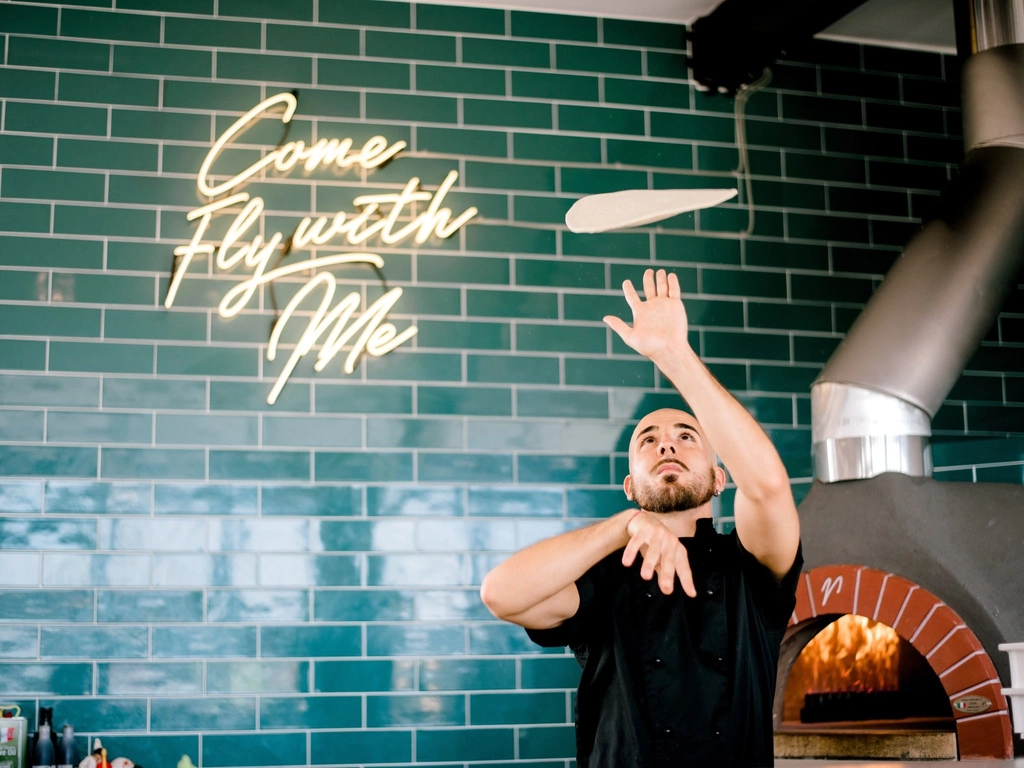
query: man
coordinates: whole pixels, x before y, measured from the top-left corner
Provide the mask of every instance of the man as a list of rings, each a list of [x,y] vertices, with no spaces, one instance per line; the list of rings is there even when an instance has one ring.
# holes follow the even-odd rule
[[[632,327],[612,316],[604,320],[633,349],[651,359],[680,392],[693,411],[660,410],[646,416],[635,428],[629,447],[630,473],[623,483],[627,498],[639,505],[599,523],[537,543],[508,559],[486,576],[481,591],[482,599],[495,616],[525,627],[533,641],[548,647],[570,645],[583,669],[577,700],[576,736],[579,768],[659,768],[671,766],[757,766],[773,764],[772,708],[780,643],[795,603],[795,588],[802,563],[798,518],[786,471],[770,440],[741,405],[712,376],[689,345],[687,319],[676,276],[649,270],[644,275],[645,302],[627,280],[622,288],[635,320]],[[726,477],[715,461],[716,450],[736,484],[734,533],[718,535],[711,520],[711,499],[722,491]]]

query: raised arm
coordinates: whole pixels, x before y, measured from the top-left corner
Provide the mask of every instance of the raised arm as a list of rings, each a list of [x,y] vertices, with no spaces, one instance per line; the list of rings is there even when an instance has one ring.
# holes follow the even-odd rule
[[[794,561],[799,543],[799,523],[787,473],[781,459],[769,438],[741,404],[717,382],[690,346],[688,339],[688,322],[677,277],[662,270],[647,270],[643,277],[646,300],[641,300],[629,280],[623,284],[625,297],[632,311],[634,323],[632,328],[617,317],[604,317],[605,321],[628,345],[654,362],[685,399],[737,486],[734,509],[737,534],[745,547],[779,579],[788,572]]]

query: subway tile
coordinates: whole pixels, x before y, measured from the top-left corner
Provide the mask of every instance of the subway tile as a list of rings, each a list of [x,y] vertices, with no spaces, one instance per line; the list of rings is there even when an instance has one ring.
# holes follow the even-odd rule
[[[153,731],[200,731],[223,730],[255,730],[256,718],[256,699],[244,697],[216,698],[153,698],[151,702],[151,727]]]
[[[260,557],[260,567],[259,582],[263,586],[358,586],[361,580],[361,568],[362,556],[326,555],[275,555],[265,554]]]
[[[105,75],[93,75],[61,73],[58,97],[63,101],[84,102],[102,104],[118,104],[157,107],[159,99],[159,82],[151,79]]]
[[[320,59],[317,65],[317,76],[319,84],[325,84],[367,88],[382,88],[402,90],[409,90],[411,81],[409,64],[387,63],[372,61]]]
[[[463,516],[462,494],[460,488],[430,486],[409,488],[389,486],[372,486],[367,489],[367,513],[371,516]]]
[[[461,556],[455,555],[425,555],[391,554],[389,555],[373,555],[368,558],[368,572],[367,581],[370,586],[402,587],[425,586],[457,586],[463,584]]]
[[[45,233],[50,230],[49,219],[49,206],[37,204],[13,203],[0,201],[0,225],[6,231],[20,232],[24,233],[39,232]]]
[[[407,763],[411,761],[412,749],[412,731],[388,729],[375,731],[365,730],[351,732],[339,731],[333,732],[329,731],[312,733],[310,743],[310,761],[312,765],[331,765],[336,763],[339,755],[344,755],[345,759],[363,762],[374,762],[381,761]]]
[[[39,576],[41,556],[37,553],[8,552],[0,554],[0,585],[8,587],[38,587],[40,582]],[[32,658],[37,654],[33,653]]]
[[[260,23],[201,19],[172,16],[167,16],[164,21],[164,43],[197,46],[244,48],[259,49],[261,37]]]
[[[562,492],[557,490],[490,487],[470,487],[469,492],[469,515],[489,517],[496,516],[533,517],[561,517],[563,505]]]
[[[158,591],[102,591],[97,592],[97,617],[100,622],[156,622],[189,621],[197,622],[202,620],[202,591],[174,591],[170,590]]]
[[[257,86],[207,82],[183,81],[166,79],[163,88],[163,108],[173,108],[247,111],[260,101],[260,91]],[[198,169],[198,165],[188,167],[188,172],[193,173]],[[303,112],[308,108],[309,99],[305,98],[303,105]],[[169,170],[165,152],[164,171]],[[207,151],[204,147],[200,153],[205,156]]]
[[[212,52],[186,48],[128,46],[115,45],[113,52],[113,72],[124,73],[162,75],[208,78],[212,76]]]
[[[893,158],[904,158],[903,138],[901,134],[834,127],[823,127],[823,147],[827,152]]]
[[[8,61],[13,65],[78,70],[106,71],[109,65],[110,44],[87,43],[62,39],[48,39],[11,36],[8,45]]]
[[[474,349],[497,350],[507,350],[511,348],[510,325],[495,323],[480,323],[461,321],[453,322],[421,320],[418,324],[417,345],[422,348]]]
[[[455,729],[438,728],[417,731],[417,759],[427,761],[458,760],[512,760],[514,755],[514,732],[512,728],[502,729],[474,728],[470,729]]]
[[[359,33],[358,29],[319,28],[308,25],[274,24],[269,22],[266,26],[266,46],[268,50],[297,51],[343,55],[359,55]],[[321,60],[318,64],[321,77],[323,65],[329,60]],[[326,81],[320,80],[321,85]]]
[[[581,390],[520,389],[517,393],[517,414],[521,417],[537,417],[608,418],[608,399],[605,393]]]
[[[553,357],[504,356],[495,355],[469,355],[467,359],[467,377],[470,382],[480,383],[559,384],[558,359]]]
[[[173,484],[156,484],[154,495],[154,511],[158,514],[176,514],[255,515],[257,511],[257,490],[256,486],[177,483]]]
[[[92,622],[93,615],[94,594],[92,590],[54,590],[33,589],[29,590],[12,590],[0,592],[0,619],[20,621]]]
[[[28,336],[98,337],[100,332],[100,309],[63,307],[49,305],[41,306],[22,305],[18,306],[0,306],[0,318],[7,333]]]
[[[74,9],[65,9],[60,18],[60,32],[63,37],[88,38],[102,40],[119,40],[152,43],[160,43],[161,20],[154,16]]]
[[[227,736],[208,735],[203,738],[202,755],[203,764],[213,767],[247,765],[245,766],[279,766],[290,761],[301,763],[306,760],[306,739],[304,734],[270,734],[255,733],[243,735],[235,734]]]
[[[512,96],[519,97],[571,101],[598,101],[599,94],[598,79],[592,76],[553,74],[542,72],[512,71]]]
[[[601,73],[641,75],[642,71],[642,56],[640,51],[608,47],[598,47],[562,44],[557,44],[556,49],[556,65],[561,70],[576,70]]]
[[[206,463],[204,450],[152,449],[148,448],[132,449],[111,448],[104,446],[101,450],[103,459],[102,474],[103,478],[124,479],[136,478],[143,479],[203,479],[206,473]]]
[[[519,323],[516,327],[516,337],[515,344],[517,351],[605,353],[607,344],[607,335],[604,328],[584,326],[558,325],[544,325],[532,323]]]
[[[314,21],[313,11],[314,5],[312,0],[299,0],[284,6],[271,0],[224,0],[218,6],[218,16],[233,16],[250,17],[262,20],[274,18],[289,20],[310,22]]]
[[[515,37],[540,38],[546,40],[551,38],[587,42],[598,42],[597,19],[591,17],[522,11],[511,11],[511,34]]]
[[[511,389],[496,387],[441,387],[419,386],[417,407],[420,414],[439,414],[493,416],[511,416]]]
[[[388,695],[367,697],[367,727],[426,726],[466,725],[466,707],[465,696],[458,695],[413,694],[415,695]]]
[[[520,102],[508,100],[482,99],[464,98],[463,103],[463,117],[465,124],[519,128],[547,129],[552,127],[552,105],[538,102]]]
[[[376,589],[368,590],[364,589],[359,591],[315,591],[314,616],[317,621],[411,621],[414,617],[414,593],[409,591]]]
[[[596,138],[569,136],[562,136],[555,134],[514,133],[513,138],[513,154],[518,159],[558,161],[600,162],[601,156],[600,140]]]
[[[103,402],[104,407],[131,408],[200,409],[205,409],[206,397],[206,383],[201,381],[123,379],[104,377]],[[81,382],[89,382],[89,379],[80,379]],[[87,403],[74,403],[82,406]]]
[[[396,351],[382,358],[373,358],[366,361],[367,378],[376,380],[419,381],[459,381],[461,377],[461,360],[458,354],[401,351]]]
[[[43,438],[44,411],[20,411],[0,411],[0,440],[26,442],[30,441],[41,442]]]
[[[521,674],[522,688],[526,689],[547,688],[559,688],[574,689],[578,687],[581,674],[581,668],[573,656],[557,658],[528,658],[521,661]]]
[[[203,549],[205,538],[205,523],[201,520],[175,519],[156,519],[139,517],[137,518],[100,518],[97,522],[97,539],[100,549],[127,550],[196,551]]]
[[[220,590],[207,592],[207,620],[213,622],[251,622],[304,621],[308,620],[309,599],[306,591],[294,590]]]
[[[43,584],[47,586],[124,586],[147,587],[150,581],[149,575],[150,563],[148,555],[106,555],[55,553],[45,553],[43,557]]]
[[[174,554],[156,554],[153,558],[153,585],[162,587],[251,586],[255,586],[257,579],[257,556],[250,554],[227,555]]]
[[[266,402],[273,383],[223,381],[210,381],[210,409],[217,411],[254,411],[264,410],[310,412],[310,396],[309,387],[296,382],[290,382],[283,390],[279,398],[272,407]]]
[[[462,66],[453,67],[416,65],[416,89],[420,91],[437,92],[452,94],[461,93],[506,96],[506,87],[505,72],[497,69],[478,69]]]
[[[55,133],[106,136],[106,111],[92,106],[71,106],[64,104],[51,104],[26,101],[7,101],[7,113],[4,117],[4,126],[10,131],[28,131],[36,133]]]
[[[378,624],[366,625],[367,656],[437,655],[441,656],[466,653],[465,631],[463,627],[454,625],[431,625],[418,622],[413,625]]]
[[[64,519],[56,518],[39,519],[6,517],[0,520],[0,549],[90,550],[96,548],[96,524],[92,520],[69,518]]]
[[[49,367],[51,371],[113,373],[127,373],[150,374],[153,370],[153,346],[142,345],[61,342],[51,342],[50,346]],[[144,442],[149,442],[148,435]]]
[[[89,699],[71,699],[41,700],[40,706],[53,707],[54,719],[59,722],[78,723],[89,723],[91,728],[101,731],[145,731],[147,727],[147,701],[141,698]]]
[[[7,696],[26,695],[60,696],[65,695],[79,696],[92,694],[92,664],[77,663],[61,664],[27,663],[7,663],[0,666],[0,686]]]
[[[151,439],[151,416],[139,414],[62,412],[56,411],[49,415],[47,426],[47,442],[102,443],[149,443]]]
[[[412,479],[412,453],[360,452],[339,452],[317,451],[314,457],[314,476],[317,481],[364,481],[368,482],[397,481],[407,481]]]
[[[308,692],[309,662],[289,661],[218,661],[207,663],[206,692],[211,693],[303,693]]]
[[[121,662],[97,664],[98,672],[97,692],[101,695],[152,694],[160,695],[177,694],[202,694],[202,665],[198,662],[157,662],[149,663]]]
[[[321,729],[338,728],[360,728],[362,720],[360,696],[340,696],[318,695],[299,697],[281,697],[261,696],[259,700],[260,729],[309,728]]]
[[[263,516],[359,516],[361,508],[362,495],[359,487],[265,485],[261,490],[261,507]]]
[[[520,41],[485,38],[463,37],[462,42],[462,60],[467,63],[538,68],[550,68],[550,48],[548,44]]]
[[[266,657],[314,657],[359,656],[361,652],[361,629],[357,626],[316,626],[268,627],[260,628],[261,656]]]
[[[226,518],[209,520],[209,551],[258,551],[302,552],[310,550],[310,521],[299,519],[256,519],[230,519]]]
[[[515,659],[424,659],[419,662],[420,666],[419,679],[420,689],[426,691],[449,691],[514,689],[516,685]]]
[[[654,370],[647,361],[631,360],[618,360],[579,358],[566,358],[565,363],[565,381],[566,385],[609,386],[629,386],[652,387],[654,383]]]
[[[95,477],[97,473],[97,452],[95,448],[58,448],[29,446],[13,447],[0,446],[0,475],[11,476],[52,476],[75,477]]]
[[[471,186],[500,189],[555,191],[555,174],[552,166],[473,162],[466,162],[466,183]],[[475,249],[483,246],[469,246]],[[518,246],[521,249],[528,246]],[[471,228],[467,234],[475,229]]]
[[[505,35],[505,12],[500,9],[474,8],[469,7],[455,8],[446,6],[427,5],[417,8],[416,29],[501,35]]]
[[[498,131],[488,131],[446,128],[434,128],[425,126],[417,128],[417,150],[423,152],[432,152],[472,156],[505,157],[508,150],[507,133]],[[417,275],[420,280],[424,279],[422,275]],[[439,257],[449,259],[454,257]]]
[[[575,751],[575,742],[574,729],[571,725],[563,727],[545,727],[523,728],[519,730],[519,753],[521,757],[529,759],[544,758],[569,758]]]
[[[529,483],[570,483],[594,485],[608,485],[611,481],[609,460],[602,456],[563,456],[531,455],[519,454],[518,459],[518,477],[520,482]]]
[[[42,484],[38,482],[26,482],[13,481],[9,482],[0,482],[0,512],[7,513],[15,513],[38,512],[42,511]]]
[[[275,54],[258,54],[218,52],[216,67],[218,78],[290,84],[312,84],[313,61],[310,57],[287,56]]]
[[[112,628],[102,627],[41,627],[40,632],[40,658],[73,658],[96,659],[119,658],[145,658],[148,654],[148,637],[143,628],[128,629],[121,627]]]
[[[204,626],[157,626],[152,627],[153,658],[199,658],[222,657],[256,657],[257,631],[256,627]]]
[[[19,69],[12,67],[5,70],[4,82],[0,84],[0,96],[8,98],[53,99],[55,91],[56,74],[28,69]]]
[[[419,455],[418,466],[418,479],[427,482],[507,482],[512,480],[512,464],[511,457],[444,453],[425,453]]]
[[[398,32],[371,31],[366,32],[365,54],[372,57],[404,58],[433,61],[447,61],[454,62],[456,58],[455,37],[440,35],[426,35]]]
[[[258,368],[258,351],[254,350],[212,346],[190,347],[158,345],[157,350],[157,373],[175,375],[215,375],[256,376]]]
[[[57,35],[57,23],[59,13],[57,9],[26,6],[10,5],[0,9],[0,31],[13,34],[48,35]]]
[[[883,72],[897,72],[904,74],[938,78],[942,76],[941,56],[936,53],[865,45],[863,49],[863,60],[865,69]]]
[[[564,692],[550,693],[479,693],[470,696],[471,725],[512,725],[540,723],[564,723],[566,719],[566,698]],[[524,664],[529,660],[523,659]]]

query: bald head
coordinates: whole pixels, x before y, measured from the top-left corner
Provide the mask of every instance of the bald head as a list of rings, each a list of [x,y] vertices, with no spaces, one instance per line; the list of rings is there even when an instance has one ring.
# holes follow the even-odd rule
[[[677,434],[685,430],[695,433],[708,458],[711,462],[715,462],[715,451],[705,437],[695,416],[685,410],[665,408],[654,411],[643,417],[636,426],[631,436],[629,446],[629,461],[631,472],[633,466],[636,450],[641,441],[650,437],[661,439],[664,434]]]

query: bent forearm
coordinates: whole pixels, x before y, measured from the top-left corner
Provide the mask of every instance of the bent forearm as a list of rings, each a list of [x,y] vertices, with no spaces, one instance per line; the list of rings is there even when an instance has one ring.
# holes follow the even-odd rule
[[[684,342],[672,354],[653,361],[677,389],[692,409],[702,428],[739,489],[751,500],[765,499],[788,488],[788,475],[775,447],[756,421],[746,410],[713,376],[689,345]]]
[[[481,588],[481,599],[496,617],[503,618],[518,615],[546,600],[574,582],[599,561],[626,545],[629,540],[625,527],[635,510],[627,510],[599,523],[539,542],[510,557],[487,574]]]

